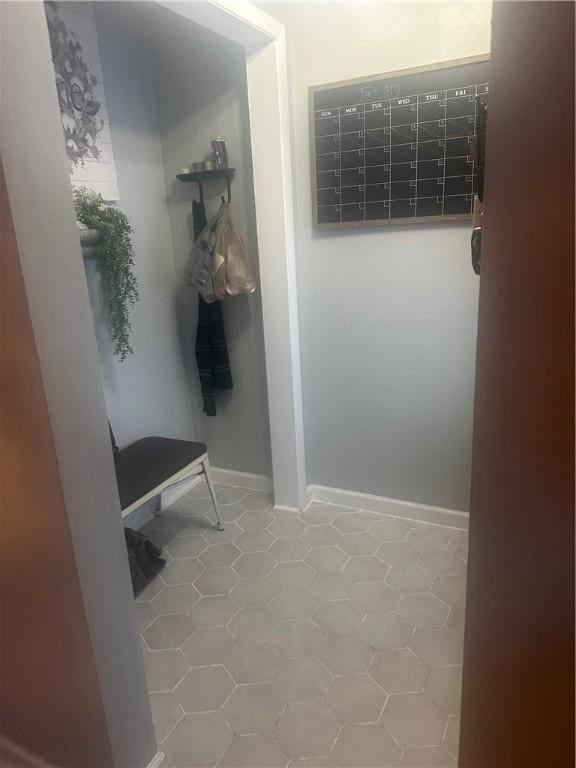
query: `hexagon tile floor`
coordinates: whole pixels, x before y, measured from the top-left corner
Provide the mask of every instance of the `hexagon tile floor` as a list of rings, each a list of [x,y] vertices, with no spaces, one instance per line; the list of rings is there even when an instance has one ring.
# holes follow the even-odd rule
[[[467,540],[466,532],[316,502],[300,515],[273,510],[269,494],[227,486],[217,487],[226,530],[216,531],[209,520],[210,504],[204,482],[145,528],[150,536],[164,545],[169,563],[136,601],[158,746],[167,756],[164,764],[182,767],[265,768],[308,766],[364,767],[411,766],[448,768],[457,764]]]

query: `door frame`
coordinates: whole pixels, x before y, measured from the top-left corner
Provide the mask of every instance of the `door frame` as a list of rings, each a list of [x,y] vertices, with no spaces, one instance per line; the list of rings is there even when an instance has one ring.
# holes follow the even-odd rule
[[[154,756],[148,755],[152,724],[122,527],[96,340],[77,229],[43,2],[0,3],[2,42],[2,91],[0,148],[17,242],[78,573],[114,762],[118,765],[144,765]],[[166,2],[156,1],[171,11],[231,39],[245,49],[268,385],[275,501],[278,506],[297,509],[306,504],[306,487],[296,285],[286,50],[283,26],[246,1]]]

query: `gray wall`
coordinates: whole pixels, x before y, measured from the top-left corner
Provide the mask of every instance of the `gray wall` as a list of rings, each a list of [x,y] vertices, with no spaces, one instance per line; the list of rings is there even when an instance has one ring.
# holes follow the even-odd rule
[[[122,363],[114,356],[102,314],[98,288],[98,266],[93,262],[87,263],[92,304],[94,309],[108,414],[120,444],[151,434],[193,439],[194,435],[193,393],[189,389],[178,339],[175,305],[178,277],[174,265],[170,228],[164,192],[164,178],[157,112],[155,81],[151,59],[144,40],[134,32],[134,20],[140,12],[121,3],[94,3],[104,81],[120,194],[118,205],[127,215],[134,230],[135,267],[141,297],[131,316],[133,354]]]
[[[355,2],[331,3],[314,3],[261,4],[287,25],[295,189],[296,236],[308,483],[316,483],[463,510],[468,510],[478,281],[470,268],[469,225],[421,225],[332,233],[314,232],[311,219],[309,138],[307,86],[482,53],[490,50],[490,3],[368,3],[370,24]]]
[[[140,298],[132,316],[134,354],[121,364],[113,356],[99,305],[96,266],[87,266],[98,335],[108,411],[120,444],[151,433],[207,441],[212,465],[270,475],[270,448],[260,295],[237,297],[224,304],[226,330],[235,388],[218,395],[218,414],[214,419],[203,416],[194,346],[196,330],[197,292],[184,286],[183,271],[191,246],[191,201],[197,193],[196,185],[184,185],[174,178],[181,167],[203,157],[214,134],[227,136],[231,161],[239,171],[233,185],[233,218],[257,271],[255,223],[242,49],[162,8],[121,3],[97,3],[96,14],[102,64],[121,199],[119,205],[132,222]],[[221,187],[207,198],[209,212],[217,209]]]
[[[175,177],[182,167],[204,158],[210,147],[210,139],[219,134],[226,138],[231,166],[238,170],[232,185],[232,215],[236,230],[245,243],[247,255],[257,273],[258,261],[245,75],[244,53],[241,48],[206,30],[183,25],[181,20],[161,9],[147,9],[153,26],[159,114],[167,200],[178,285],[178,306],[181,349],[187,368],[189,385],[195,409],[194,420],[197,436],[209,445],[211,462],[218,466],[266,475],[271,475],[270,445],[260,290],[249,296],[234,297],[223,304],[226,333],[235,389],[217,394],[217,416],[210,418],[203,416],[194,351],[197,311],[197,291],[183,284],[183,272],[192,244],[192,200],[199,195],[196,184],[182,184]],[[217,210],[225,185],[215,182],[205,187],[208,216]]]

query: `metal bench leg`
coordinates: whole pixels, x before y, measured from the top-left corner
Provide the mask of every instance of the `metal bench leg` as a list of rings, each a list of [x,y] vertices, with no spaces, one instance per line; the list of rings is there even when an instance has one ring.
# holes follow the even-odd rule
[[[210,467],[208,459],[202,462],[202,468],[205,476],[209,491],[210,495],[214,508],[217,520],[216,526],[218,530],[224,530],[220,517],[219,508],[214,487],[212,481],[210,471]]]
[[[153,513],[155,517],[158,517],[162,515],[162,496],[160,493],[154,500],[154,511]]]

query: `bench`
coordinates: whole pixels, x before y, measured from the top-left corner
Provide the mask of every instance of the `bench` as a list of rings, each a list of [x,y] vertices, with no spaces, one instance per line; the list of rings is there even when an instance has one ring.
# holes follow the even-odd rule
[[[207,449],[206,444],[184,440],[160,437],[149,437],[143,438],[121,449],[117,446],[112,430],[110,430],[113,447],[118,488],[123,518],[152,498],[157,500],[155,514],[160,515],[162,510],[162,493],[199,475],[204,475],[214,508],[217,530],[223,530],[218,504],[210,472]]]

